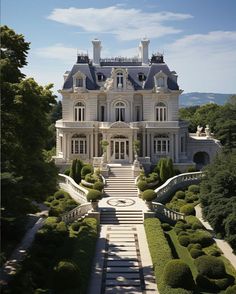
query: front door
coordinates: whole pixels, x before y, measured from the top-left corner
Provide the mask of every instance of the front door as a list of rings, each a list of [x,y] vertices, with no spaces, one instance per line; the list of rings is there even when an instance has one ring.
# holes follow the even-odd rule
[[[112,161],[127,161],[129,157],[129,141],[125,139],[115,139],[111,141],[111,157]]]

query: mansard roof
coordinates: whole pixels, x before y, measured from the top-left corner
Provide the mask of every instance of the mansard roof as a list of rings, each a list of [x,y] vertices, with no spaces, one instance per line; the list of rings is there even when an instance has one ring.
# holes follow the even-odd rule
[[[128,78],[134,87],[135,90],[149,90],[153,89],[154,85],[154,77],[157,73],[161,71],[167,75],[167,85],[170,90],[179,90],[178,84],[174,80],[171,75],[171,73],[166,63],[153,63],[149,65],[143,66],[138,63],[134,65],[129,65],[124,62],[114,65],[100,65],[96,66],[89,63],[79,63],[75,64],[69,74],[64,83],[63,88],[64,90],[73,88],[73,77],[75,73],[79,71],[86,76],[86,88],[89,90],[96,90],[100,89],[100,85],[96,82],[96,76],[98,73],[104,75],[104,80],[110,77],[111,75],[112,68],[116,68],[119,67],[124,68],[128,70]],[[144,74],[146,78],[144,88],[142,88],[144,82],[139,80],[139,76],[140,72]]]

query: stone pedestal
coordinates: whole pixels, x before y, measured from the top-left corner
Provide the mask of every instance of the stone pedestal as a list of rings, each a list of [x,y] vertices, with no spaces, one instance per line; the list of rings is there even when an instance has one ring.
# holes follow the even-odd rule
[[[132,169],[133,175],[133,177],[137,177],[140,173],[141,172],[140,163],[138,160],[138,156],[136,155],[135,154],[135,159],[133,163]]]
[[[97,221],[98,225],[100,225],[100,212],[90,211],[89,210],[88,215],[87,217],[91,218],[95,218]]]

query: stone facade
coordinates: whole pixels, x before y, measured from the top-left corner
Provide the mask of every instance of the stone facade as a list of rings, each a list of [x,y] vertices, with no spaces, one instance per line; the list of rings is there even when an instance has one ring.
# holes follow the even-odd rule
[[[105,139],[108,143],[106,157],[108,163],[134,163],[134,140],[140,140],[139,160],[144,165],[154,164],[162,157],[171,157],[175,165],[182,170],[196,162],[201,165],[212,159],[215,154],[220,147],[219,143],[213,139],[207,128],[207,136],[203,131],[193,135],[188,134],[188,123],[179,120],[178,114],[179,106],[179,96],[182,92],[177,83],[177,75],[175,71],[170,71],[161,54],[154,54],[149,61],[148,56],[148,48],[149,40],[145,39],[140,42],[140,57],[130,59],[126,58],[117,58],[101,59],[101,42],[95,38],[93,42],[93,61],[89,60],[87,55],[78,55],[76,63],[71,70],[64,74],[64,84],[61,91],[63,114],[62,119],[56,122],[57,136],[57,153],[55,159],[58,164],[67,164],[74,158],[80,158],[87,162],[98,161],[103,152],[100,142]]]

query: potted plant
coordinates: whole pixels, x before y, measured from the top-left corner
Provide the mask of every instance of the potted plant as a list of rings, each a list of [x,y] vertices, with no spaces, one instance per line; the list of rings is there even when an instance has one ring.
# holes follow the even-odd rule
[[[86,196],[87,197],[87,201],[90,202],[91,202],[92,209],[93,211],[97,211],[98,209],[98,201],[102,198],[102,194],[101,191],[95,190],[96,189],[91,189]]]
[[[156,198],[156,194],[154,190],[150,189],[145,190],[142,194],[142,199],[145,200],[146,204],[149,209],[149,210],[153,210],[153,208],[152,201]]]
[[[105,163],[107,161],[106,154],[107,148],[109,144],[110,143],[106,140],[101,140],[100,142],[103,152],[103,162]]]

